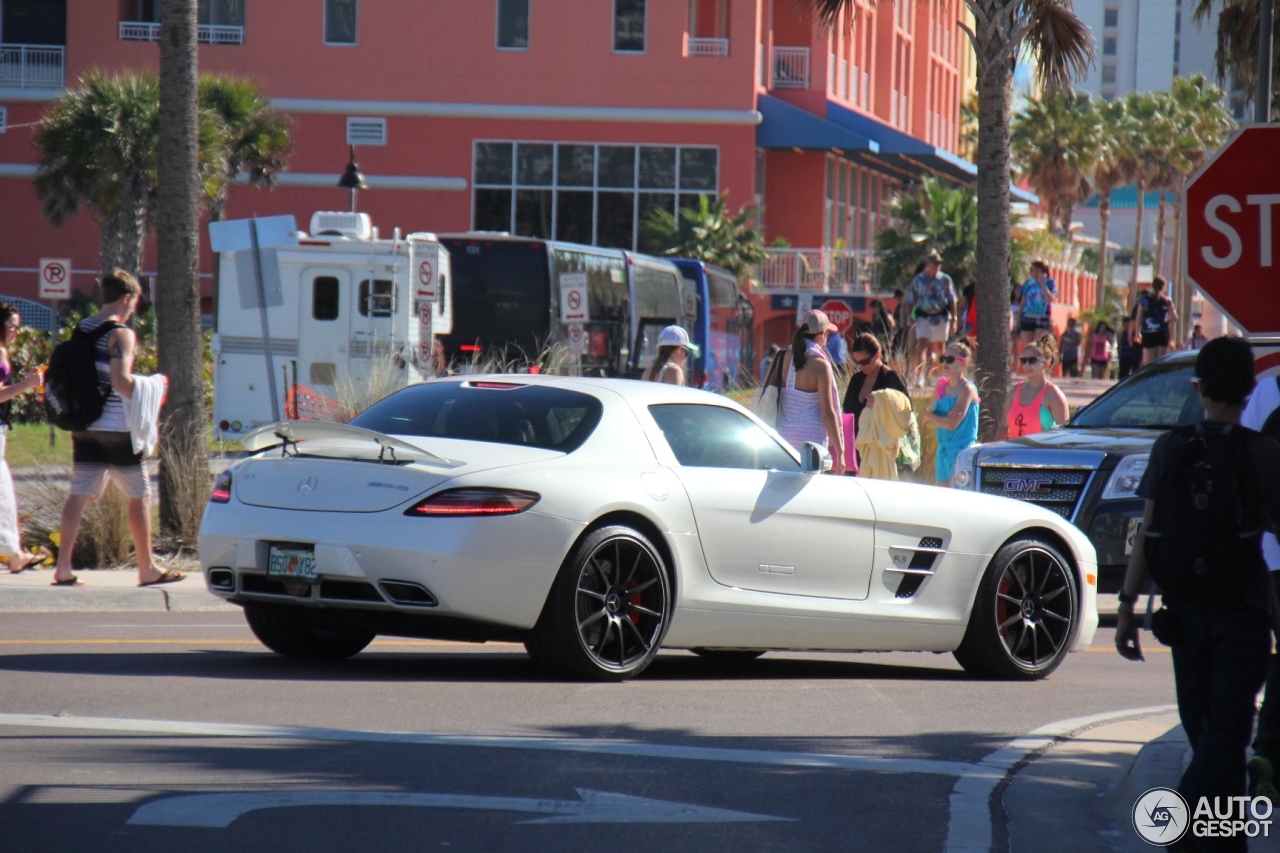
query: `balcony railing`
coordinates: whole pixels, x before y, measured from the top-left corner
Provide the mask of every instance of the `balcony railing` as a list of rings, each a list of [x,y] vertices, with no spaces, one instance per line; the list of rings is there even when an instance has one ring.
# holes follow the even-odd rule
[[[782,290],[850,294],[869,294],[876,291],[878,266],[876,253],[870,250],[826,249],[789,249],[768,249],[768,257],[759,266],[759,279],[766,290]]]
[[[729,55],[729,40],[725,38],[714,38],[688,37],[687,42],[687,55],[691,57],[696,56],[724,57]]]
[[[197,41],[202,44],[242,44],[244,39],[244,30],[243,26],[221,25],[197,25]],[[121,21],[119,25],[118,40],[133,41],[155,41],[159,40],[160,24],[153,22],[129,22]]]
[[[805,47],[773,47],[773,88],[809,89],[810,49]]]
[[[65,48],[61,46],[0,44],[0,87],[60,89],[64,87],[64,60]]]

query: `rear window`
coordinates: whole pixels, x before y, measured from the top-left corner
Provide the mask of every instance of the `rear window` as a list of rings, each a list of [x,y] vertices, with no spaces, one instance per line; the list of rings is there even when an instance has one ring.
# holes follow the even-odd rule
[[[1176,426],[1195,424],[1204,418],[1204,411],[1191,380],[1194,375],[1194,364],[1191,360],[1161,363],[1145,368],[1114,387],[1078,413],[1067,426],[1078,428],[1144,428],[1166,430]]]
[[[478,381],[431,383],[410,386],[380,401],[352,420],[351,425],[387,434],[444,438],[528,446],[567,452],[577,449],[590,435],[600,421],[603,408],[597,398],[578,392],[549,387],[494,382],[490,388]]]

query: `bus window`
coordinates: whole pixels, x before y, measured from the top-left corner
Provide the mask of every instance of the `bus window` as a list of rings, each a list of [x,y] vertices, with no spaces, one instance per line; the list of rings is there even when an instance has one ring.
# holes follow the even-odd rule
[[[539,241],[504,239],[480,239],[456,237],[440,240],[449,251],[453,283],[453,332],[441,338],[450,359],[461,357],[469,359],[485,351],[500,351],[503,357],[536,356],[549,337],[550,283],[546,244]]]
[[[620,252],[559,244],[553,244],[553,261],[557,279],[562,272],[585,272],[587,276],[589,319],[584,325],[588,345],[579,363],[584,375],[619,375],[628,360],[629,350],[627,340],[630,305],[625,278],[624,258]]]

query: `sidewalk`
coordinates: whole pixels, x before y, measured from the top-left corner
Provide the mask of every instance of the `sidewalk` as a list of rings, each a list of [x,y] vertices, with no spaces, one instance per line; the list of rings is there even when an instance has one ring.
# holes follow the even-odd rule
[[[1011,851],[1043,853],[1074,853],[1085,850],[1130,853],[1157,849],[1143,840],[1132,826],[1134,804],[1145,792],[1157,787],[1176,788],[1190,755],[1190,746],[1174,712],[1093,727],[1060,742],[1022,768],[1004,793],[1003,802],[1007,816]],[[1249,839],[1249,850],[1255,853],[1280,853],[1280,810],[1276,812],[1270,837]]]
[[[51,587],[54,572],[50,567],[25,571],[17,575],[9,574],[6,568],[0,568],[0,612],[115,612],[240,610],[240,608],[226,603],[208,591],[202,573],[189,571],[182,581],[150,587],[138,588],[136,569],[108,570],[76,570],[82,584],[72,587]]]

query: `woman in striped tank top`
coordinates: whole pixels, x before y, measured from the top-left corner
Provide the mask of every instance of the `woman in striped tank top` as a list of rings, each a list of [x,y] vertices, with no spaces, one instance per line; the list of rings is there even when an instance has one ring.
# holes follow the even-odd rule
[[[795,334],[791,349],[784,354],[783,369],[787,378],[785,386],[781,390],[777,432],[798,450],[807,440],[828,447],[833,461],[832,473],[843,474],[845,470],[844,440],[836,382],[826,349],[828,335],[839,332],[823,311],[811,311]]]

